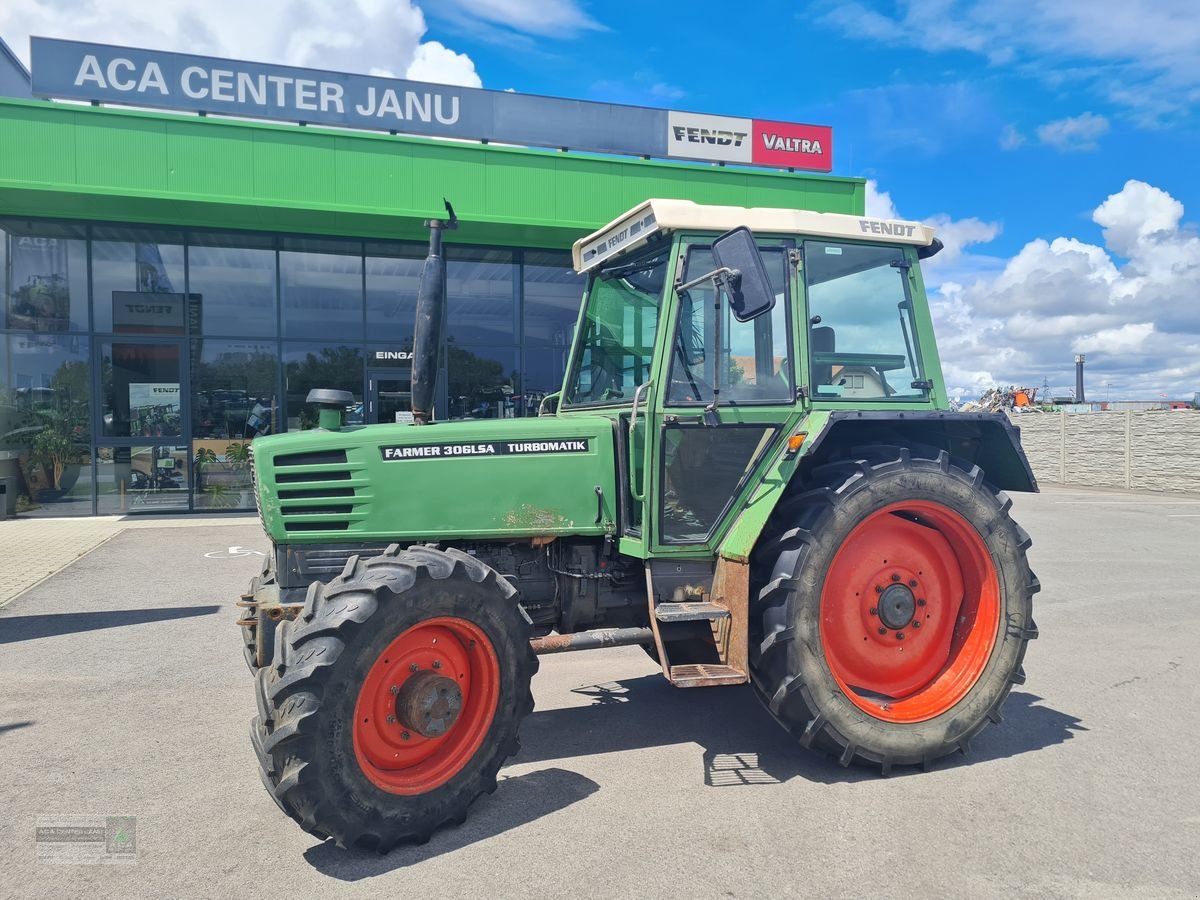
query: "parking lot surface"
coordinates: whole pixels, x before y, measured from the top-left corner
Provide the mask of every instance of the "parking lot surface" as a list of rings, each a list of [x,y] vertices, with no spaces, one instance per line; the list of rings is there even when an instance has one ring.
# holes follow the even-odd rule
[[[1012,692],[1003,723],[984,731],[967,757],[954,757],[929,773],[902,771],[887,779],[796,748],[744,687],[681,691],[668,686],[638,648],[547,656],[533,684],[537,707],[522,729],[523,752],[504,769],[497,793],[476,803],[466,824],[384,857],[345,852],[315,840],[282,815],[261,785],[246,730],[254,709],[251,680],[241,656],[233,603],[261,562],[266,542],[255,523],[126,530],[0,609],[0,897],[287,897],[291,896],[874,897],[1195,897],[1200,894],[1200,665],[1200,604],[1193,575],[1200,539],[1200,498],[1054,489],[1037,496],[1015,495],[1015,515],[1035,539],[1030,557],[1044,588],[1035,601],[1041,636],[1026,656],[1027,683]],[[66,815],[135,816],[137,856],[131,865],[56,865],[36,859],[35,831],[39,819]]]

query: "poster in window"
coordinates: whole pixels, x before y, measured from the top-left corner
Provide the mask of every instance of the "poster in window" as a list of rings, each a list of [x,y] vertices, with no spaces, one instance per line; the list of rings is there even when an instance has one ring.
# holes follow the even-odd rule
[[[178,436],[181,432],[181,392],[179,383],[131,383],[129,387],[131,436],[148,437]]]
[[[50,332],[68,331],[70,315],[70,292],[68,278],[67,241],[55,238],[28,236],[9,236],[10,265],[7,318],[7,327]]]

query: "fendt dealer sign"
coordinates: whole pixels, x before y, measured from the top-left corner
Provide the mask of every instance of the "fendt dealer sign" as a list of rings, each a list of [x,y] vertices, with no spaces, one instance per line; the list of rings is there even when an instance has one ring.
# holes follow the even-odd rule
[[[33,37],[31,43],[33,96],[138,106],[541,147],[830,172],[832,167],[831,128],[485,90],[79,42]]]

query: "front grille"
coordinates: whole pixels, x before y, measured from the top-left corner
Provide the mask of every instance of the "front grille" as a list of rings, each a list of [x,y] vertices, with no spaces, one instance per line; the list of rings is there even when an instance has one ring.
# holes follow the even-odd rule
[[[359,492],[356,486],[330,483],[353,481],[353,466],[349,465],[348,453],[345,449],[282,453],[272,459],[284,528],[288,533],[345,531],[349,529]]]

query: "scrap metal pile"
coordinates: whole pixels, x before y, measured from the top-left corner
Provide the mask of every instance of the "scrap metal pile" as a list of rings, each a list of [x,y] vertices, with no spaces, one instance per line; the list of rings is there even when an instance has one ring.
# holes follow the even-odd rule
[[[1010,386],[1006,388],[992,388],[986,391],[978,401],[966,401],[958,407],[958,411],[967,412],[996,412],[1014,409],[1035,408],[1038,388],[1033,388]]]

